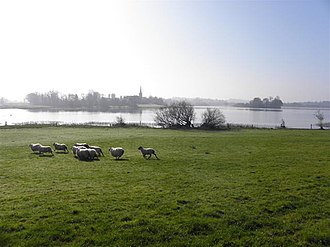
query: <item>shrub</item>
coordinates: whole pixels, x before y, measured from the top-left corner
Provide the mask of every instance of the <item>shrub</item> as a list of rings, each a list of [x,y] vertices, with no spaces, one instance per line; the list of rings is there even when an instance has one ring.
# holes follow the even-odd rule
[[[214,129],[219,128],[224,125],[225,121],[225,117],[221,111],[217,108],[212,108],[214,109],[207,108],[205,112],[202,115],[202,123],[201,127],[203,128]]]

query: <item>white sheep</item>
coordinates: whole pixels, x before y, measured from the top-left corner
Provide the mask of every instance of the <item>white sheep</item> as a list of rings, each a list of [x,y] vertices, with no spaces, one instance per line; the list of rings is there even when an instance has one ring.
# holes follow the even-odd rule
[[[53,144],[53,145],[55,149],[55,152],[57,150],[67,152],[68,154],[68,148],[66,144],[54,143]]]
[[[146,159],[150,159],[150,158],[153,154],[157,159],[158,161],[159,159],[156,154],[155,150],[151,148],[144,148],[141,146],[137,149],[140,150],[144,158],[146,158],[146,155],[148,155],[150,156]]]
[[[89,148],[89,145],[86,143],[76,143],[72,146],[83,146],[87,148]]]
[[[85,161],[90,160],[90,154],[88,150],[86,149],[88,148],[77,148],[76,151],[76,158],[77,156],[79,160],[83,160]]]
[[[78,150],[82,149],[86,149],[86,147],[84,146],[73,146],[72,149],[72,151],[74,155],[74,157],[78,157],[77,154]]]
[[[38,151],[39,153],[39,147],[42,145],[39,143],[34,143],[36,144],[31,143],[30,145],[29,143],[29,146],[33,152],[34,152]]]
[[[98,156],[102,156],[100,155],[104,156],[102,149],[98,146],[89,146],[89,148],[93,149],[97,152]]]
[[[78,158],[80,159],[78,160],[91,161],[95,159],[95,158],[98,159],[98,156],[96,150],[92,149],[82,148],[78,148],[76,153]]]
[[[98,160],[99,160],[97,151],[94,149],[88,148],[90,149],[87,149],[90,155],[90,160],[94,160],[96,158]]]
[[[109,150],[112,156],[116,158],[118,160],[124,153],[124,149],[121,147],[115,147],[117,148],[112,147],[110,148],[109,149]]]
[[[38,150],[40,154],[48,153],[52,153],[50,154],[54,155],[53,152],[52,148],[50,146],[46,146],[40,145],[39,146]]]

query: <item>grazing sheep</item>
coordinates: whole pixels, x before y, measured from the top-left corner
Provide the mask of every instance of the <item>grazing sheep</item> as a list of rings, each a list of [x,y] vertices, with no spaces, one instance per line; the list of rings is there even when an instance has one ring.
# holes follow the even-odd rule
[[[124,153],[124,149],[122,147],[118,147],[114,148],[112,147],[110,148],[109,149],[109,150],[112,156],[116,158],[118,160]]]
[[[54,143],[53,144],[53,145],[55,149],[55,152],[57,150],[66,152],[67,154],[68,152],[68,148],[66,144]]]
[[[42,145],[39,143],[35,143],[37,144],[29,144],[29,146],[33,152],[34,152],[38,151],[39,153],[39,147]]]
[[[104,156],[102,149],[98,146],[89,146],[89,148],[93,149],[97,152],[98,156],[102,156],[100,155]]]
[[[155,150],[151,148],[144,148],[141,146],[137,149],[140,150],[144,158],[146,158],[146,155],[148,155],[150,156],[146,159],[150,159],[150,158],[153,154],[157,159],[158,161],[159,159],[156,154]]]
[[[86,143],[76,143],[72,146],[85,146],[83,147],[89,148],[90,146]]]
[[[50,154],[54,155],[53,152],[52,148],[49,146],[44,146],[40,145],[38,149],[40,154],[48,153],[52,153]]]

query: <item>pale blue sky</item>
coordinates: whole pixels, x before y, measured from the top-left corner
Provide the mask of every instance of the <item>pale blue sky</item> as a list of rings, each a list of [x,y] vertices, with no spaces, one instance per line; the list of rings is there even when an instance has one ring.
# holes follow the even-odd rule
[[[0,97],[15,98],[22,98],[30,92],[56,90],[63,93],[86,93],[91,89],[105,94],[112,93],[119,95],[137,94],[141,85],[145,96],[173,97],[177,96],[190,97],[200,97],[224,99],[237,98],[250,100],[254,97],[280,96],[284,102],[330,100],[329,69],[329,1],[324,0],[298,1],[92,1],[0,1],[0,82],[4,87],[0,92]]]

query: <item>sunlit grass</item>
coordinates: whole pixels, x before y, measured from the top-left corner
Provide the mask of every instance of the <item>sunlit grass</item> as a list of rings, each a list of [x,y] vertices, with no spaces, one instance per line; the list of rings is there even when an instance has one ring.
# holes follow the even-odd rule
[[[87,246],[239,246],[328,246],[330,242],[330,155],[329,151],[330,143],[329,132],[315,131],[278,130],[210,131],[187,131],[146,129],[78,128],[53,127],[47,128],[0,129],[0,246],[56,246],[60,245]],[[106,156],[95,162],[82,162],[74,158],[72,154],[57,154],[53,157],[32,154],[28,147],[30,142],[39,142],[48,146],[55,142],[67,143],[70,147],[74,142],[85,142],[102,147]],[[140,145],[155,148],[160,159],[144,160],[137,149]],[[112,159],[107,149],[112,146],[121,146],[126,149],[122,161]]]

